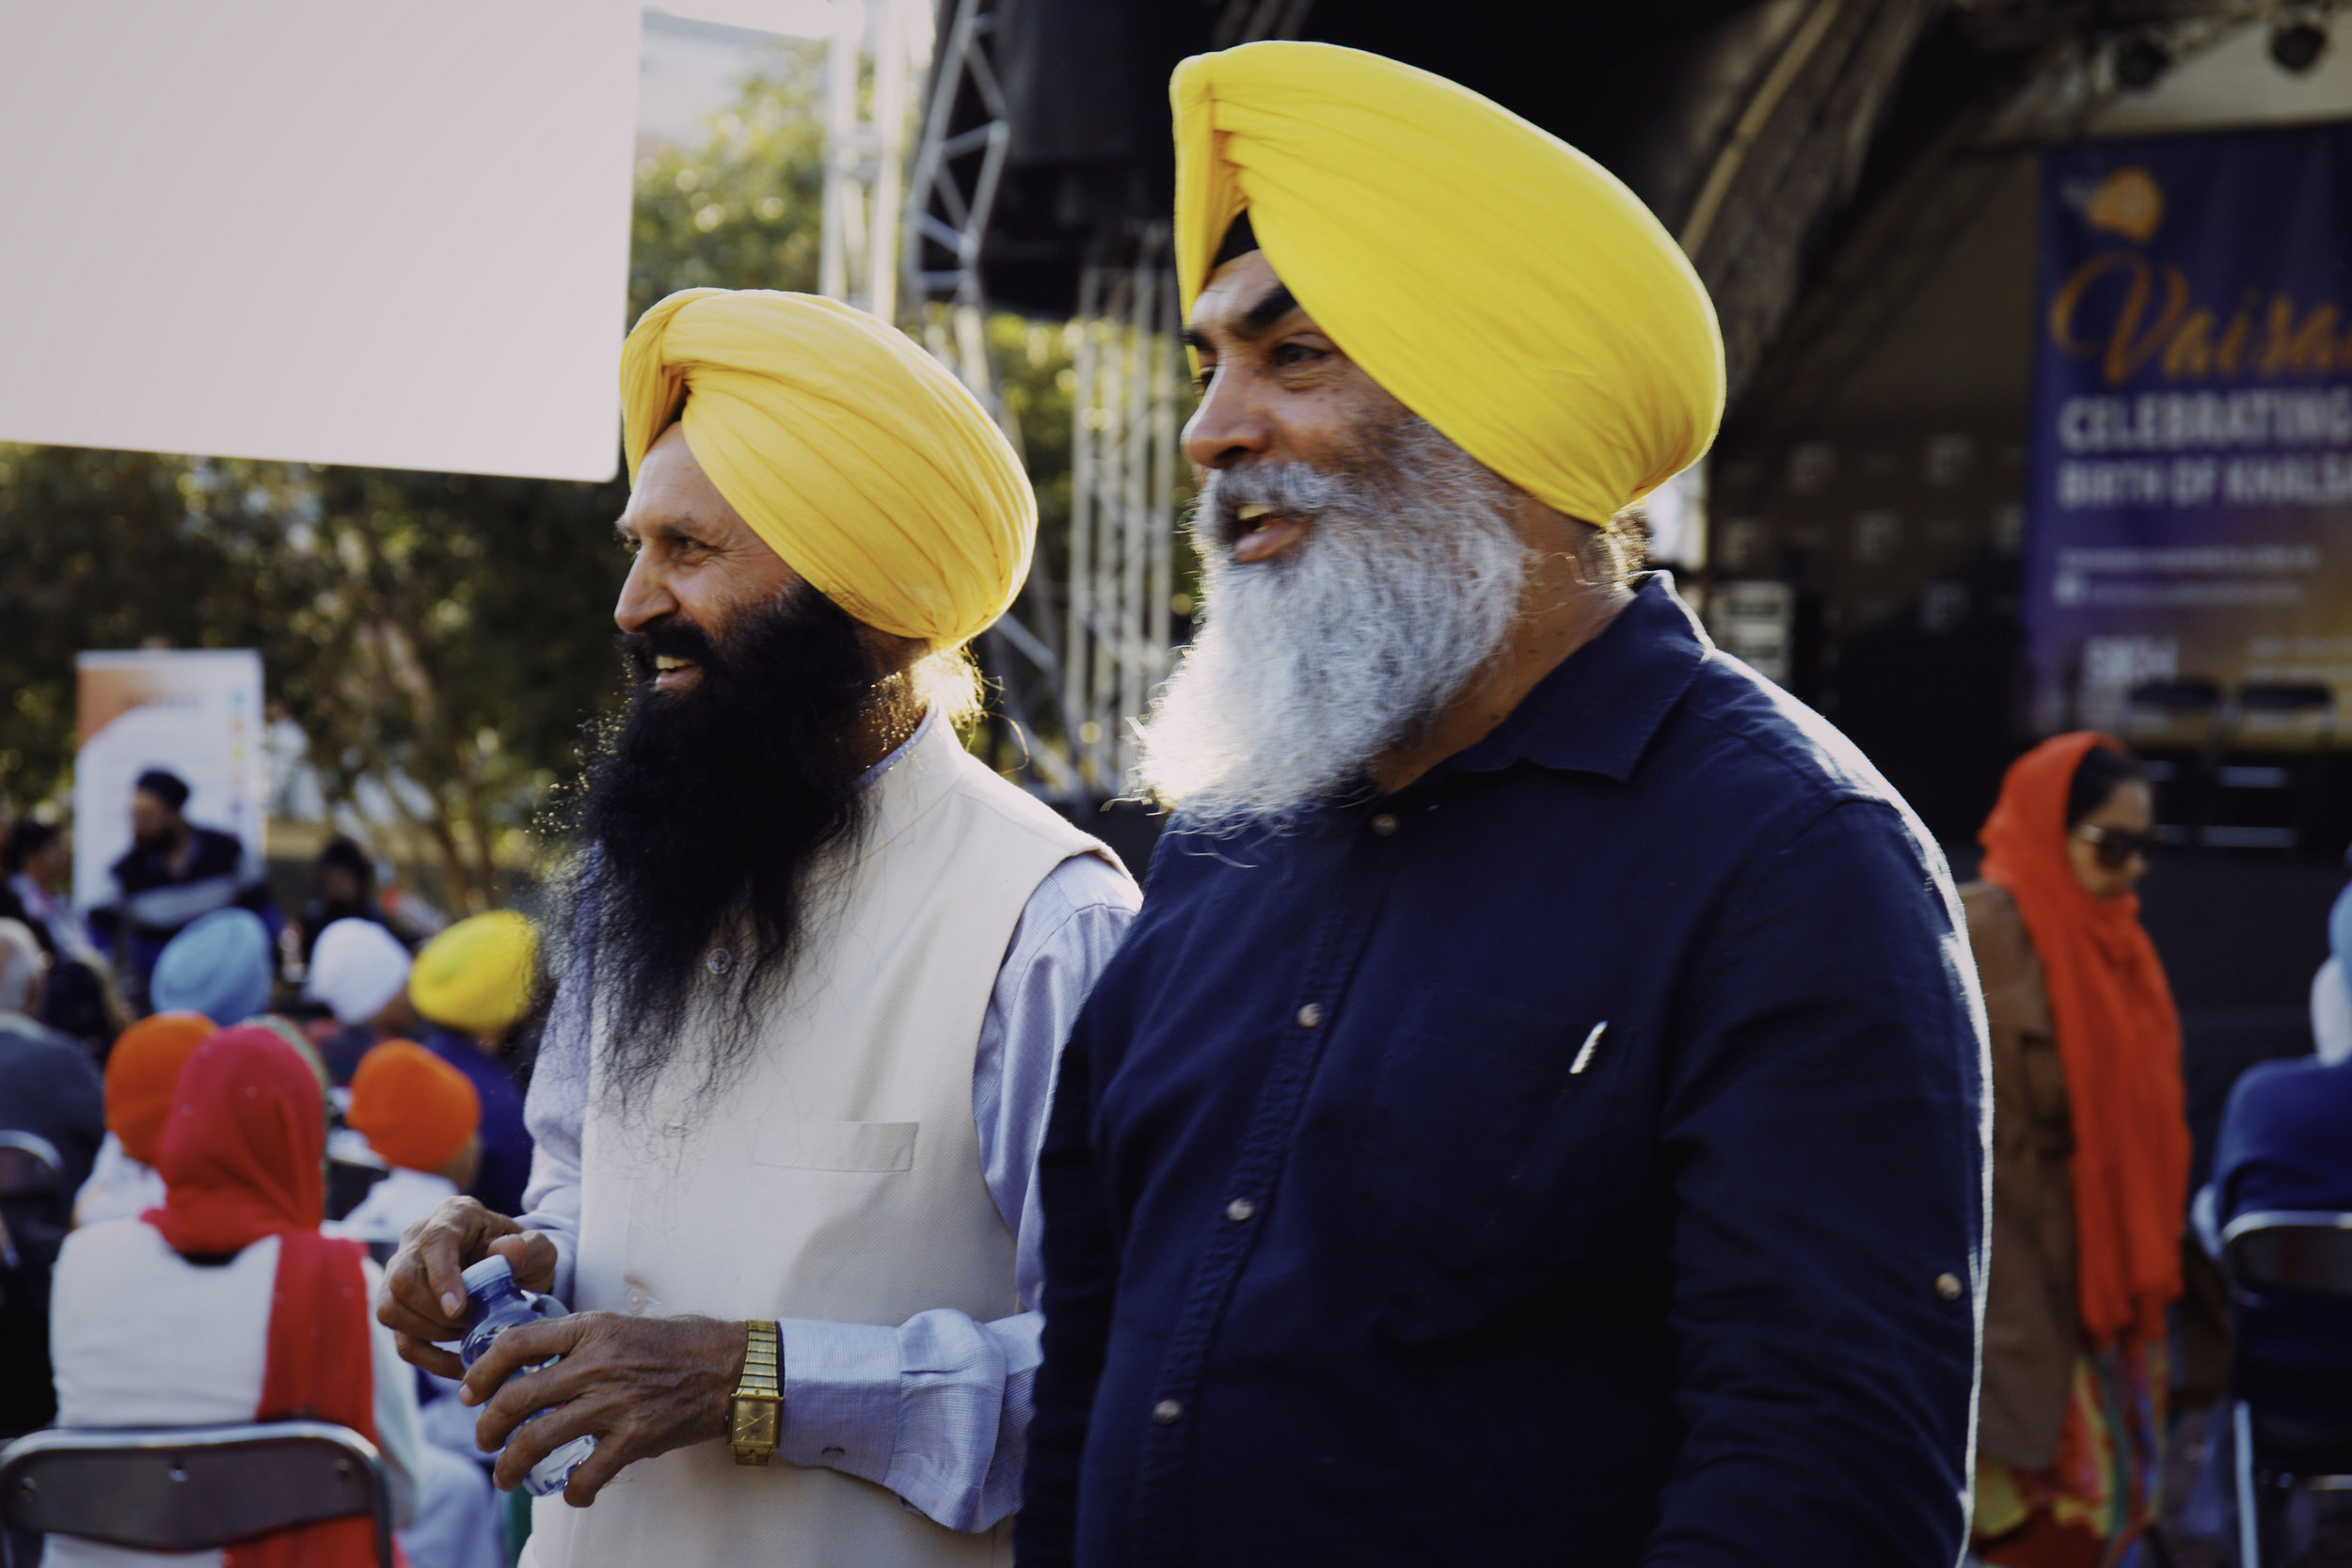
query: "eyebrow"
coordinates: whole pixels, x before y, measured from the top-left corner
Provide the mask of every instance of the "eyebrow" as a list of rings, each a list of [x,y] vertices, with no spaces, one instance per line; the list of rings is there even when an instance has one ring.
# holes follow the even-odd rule
[[[1288,286],[1279,281],[1236,320],[1233,335],[1243,341],[1259,337],[1285,317],[1301,309]],[[1185,344],[1200,353],[1213,352],[1204,335],[1195,328],[1187,326],[1182,336]]]
[[[1283,318],[1300,309],[1289,287],[1278,281],[1268,293],[1242,315],[1237,325],[1241,337],[1255,337],[1262,334]]]

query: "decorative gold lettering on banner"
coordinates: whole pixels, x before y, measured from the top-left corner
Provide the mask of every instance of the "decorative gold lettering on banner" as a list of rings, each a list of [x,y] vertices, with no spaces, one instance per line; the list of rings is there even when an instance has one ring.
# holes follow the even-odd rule
[[[2194,301],[2186,277],[2175,263],[2155,263],[2136,251],[2114,250],[2087,259],[2053,296],[2046,325],[2054,343],[2072,357],[2098,357],[2106,385],[2119,386],[2153,361],[2168,381],[2313,375],[2352,365],[2352,331],[2346,331],[2344,309],[2334,302],[2322,302],[2302,312],[2292,296],[2245,289],[2217,341],[2217,311]],[[2111,322],[2103,325],[2086,304],[2103,279],[2121,274],[2124,292]]]
[[[2265,344],[2257,366],[2260,373],[2265,376],[2324,372],[2335,365],[2335,336],[2339,312],[2335,305],[2318,305],[2299,326],[2295,323],[2295,305],[2287,295],[2275,295],[2271,301]]]

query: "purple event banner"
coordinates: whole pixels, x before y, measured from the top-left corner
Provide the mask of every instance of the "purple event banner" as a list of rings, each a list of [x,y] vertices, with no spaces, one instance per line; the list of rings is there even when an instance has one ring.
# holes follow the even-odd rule
[[[2352,701],[2352,124],[2083,144],[2043,153],[2025,608],[2037,729],[2116,725],[2132,689],[2159,680],[2212,680],[2227,698],[2249,685],[2329,686],[2339,710]]]

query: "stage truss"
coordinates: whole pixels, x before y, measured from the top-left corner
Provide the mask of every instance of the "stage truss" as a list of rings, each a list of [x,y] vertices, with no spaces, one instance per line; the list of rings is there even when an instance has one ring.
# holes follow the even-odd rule
[[[1179,313],[1166,225],[1153,225],[1140,237],[1133,260],[1124,266],[1089,265],[1082,271],[1075,360],[1072,500],[1061,667],[1061,713],[1075,723],[1069,752],[1079,784],[1097,800],[1121,793],[1136,762],[1134,722],[1172,664],[1171,617],[1177,551],[1176,471],[1180,380],[1186,369],[1178,341]]]
[[[1107,234],[1082,276],[1074,335],[1071,512],[1066,538],[1045,539],[1022,599],[982,640],[977,650],[994,697],[993,759],[1046,799],[1084,811],[1132,790],[1136,721],[1174,661],[1173,639],[1190,605],[1180,602],[1178,429],[1188,394],[1168,225],[1160,220]],[[890,128],[910,116],[884,89],[884,55],[906,59],[900,0],[861,0],[833,40],[824,291],[901,321],[970,388],[1020,451],[1023,436],[1003,401],[987,335],[988,307],[978,264],[1012,136],[994,54],[999,0],[946,0],[939,8],[930,87],[924,97],[894,245],[882,219],[897,198]],[[1298,34],[1313,0],[1224,0],[1215,30],[1218,45]],[[875,46],[871,115],[858,118],[859,39]],[[897,266],[897,300],[876,278]]]
[[[1041,541],[1038,564],[1019,603],[983,640],[979,651],[1001,717],[994,759],[1047,798],[1083,810],[1126,792],[1136,759],[1134,724],[1169,668],[1177,545],[1176,440],[1183,360],[1166,227],[1163,223],[1126,239],[1127,257],[1085,268],[1074,323],[1071,513],[1066,539]],[[995,0],[956,0],[943,10],[944,24],[906,199],[904,300],[928,346],[975,392],[1018,447],[1021,434],[1003,404],[986,335],[987,304],[977,265],[1011,134],[993,54]]]

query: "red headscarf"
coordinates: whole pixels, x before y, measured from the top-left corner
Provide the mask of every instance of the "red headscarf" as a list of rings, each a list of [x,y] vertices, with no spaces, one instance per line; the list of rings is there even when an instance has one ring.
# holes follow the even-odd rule
[[[2163,1308],[2181,1292],[2179,1249],[2185,1216],[2190,1142],[2185,1120],[2180,1027],[2160,961],[2139,920],[2135,895],[2102,900],[2084,888],[2068,863],[2066,804],[2076,768],[2094,746],[2121,750],[2106,736],[2080,731],[2047,740],[2011,764],[1996,806],[1980,832],[1983,877],[2010,890],[2045,974],[2057,1044],[2067,1083],[2074,1139],[2072,1177],[2077,1236],[2077,1293],[2084,1327],[2103,1345],[2128,1331],[2152,1338],[2164,1332]]]
[[[181,1254],[234,1254],[265,1236],[280,1238],[268,1332],[266,1367],[257,1420],[305,1418],[343,1424],[374,1441],[370,1314],[359,1243],[323,1237],[325,1117],[320,1080],[296,1051],[266,1025],[245,1025],[217,1032],[196,1050],[181,1071],[155,1161],[167,1198],[142,1216]],[[374,1563],[374,1534],[364,1516],[307,1526],[228,1546],[225,1568],[361,1568]]]

